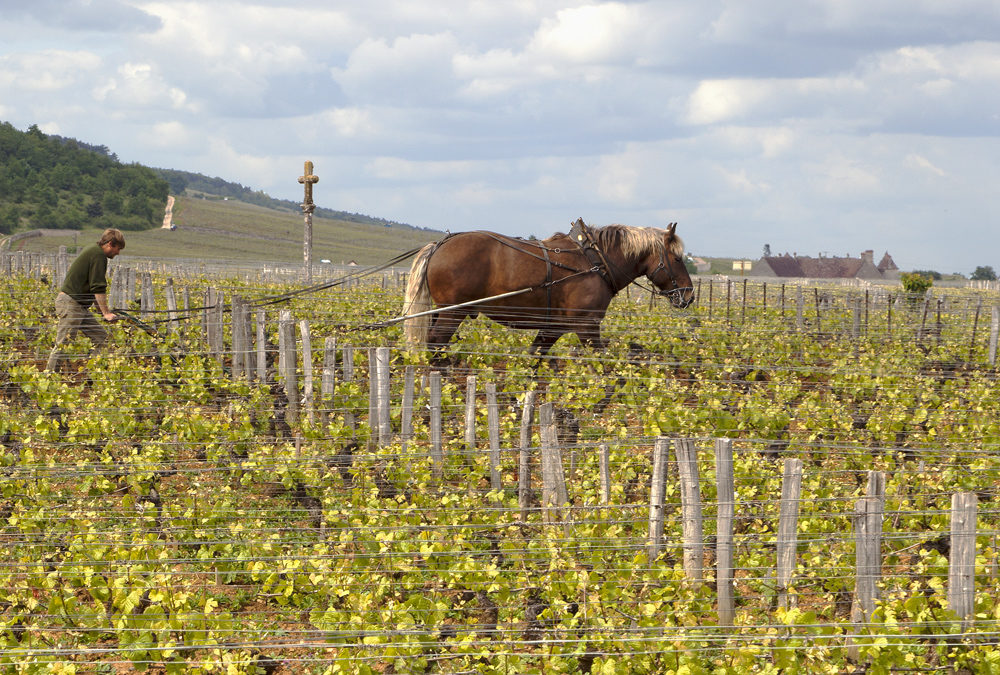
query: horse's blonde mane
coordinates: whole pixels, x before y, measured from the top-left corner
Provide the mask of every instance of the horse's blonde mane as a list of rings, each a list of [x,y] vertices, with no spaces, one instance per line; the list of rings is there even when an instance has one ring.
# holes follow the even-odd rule
[[[603,247],[609,244],[616,245],[627,257],[643,257],[654,251],[662,250],[667,231],[663,229],[650,227],[638,227],[615,224],[593,229],[593,233],[599,244]],[[684,243],[677,235],[673,235],[669,244],[671,253],[679,257],[683,257],[684,251]]]

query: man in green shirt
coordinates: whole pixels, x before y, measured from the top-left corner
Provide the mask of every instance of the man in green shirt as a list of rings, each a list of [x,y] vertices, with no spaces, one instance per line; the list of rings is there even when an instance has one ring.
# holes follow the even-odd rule
[[[96,350],[106,342],[108,334],[88,309],[96,302],[99,311],[106,322],[113,322],[118,318],[110,310],[107,301],[107,261],[114,258],[125,246],[124,236],[120,230],[108,228],[98,242],[83,249],[70,266],[55,302],[56,310],[59,320],[55,345],[50,355],[46,370],[56,370],[65,359],[60,347],[73,338],[78,331],[90,339]]]

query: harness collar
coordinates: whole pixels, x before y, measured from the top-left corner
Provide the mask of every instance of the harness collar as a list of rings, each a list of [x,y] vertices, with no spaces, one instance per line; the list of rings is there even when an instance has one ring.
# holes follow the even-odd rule
[[[608,285],[615,292],[619,291],[610,275],[611,267],[600,248],[595,241],[591,232],[582,219],[578,218],[571,226],[569,237],[577,244],[592,267],[592,271],[596,272]]]

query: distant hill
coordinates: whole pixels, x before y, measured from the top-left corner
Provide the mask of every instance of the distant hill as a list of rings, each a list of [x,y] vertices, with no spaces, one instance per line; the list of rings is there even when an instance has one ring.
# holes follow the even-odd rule
[[[162,220],[162,211],[169,187],[168,182],[146,167],[136,164],[123,164],[103,146],[93,146],[71,139],[46,135],[33,125],[23,132],[6,123],[0,123],[0,234],[41,228],[76,229],[101,225],[127,230],[140,230],[157,226]]]
[[[274,198],[261,191],[252,189],[237,183],[230,182],[218,177],[210,178],[202,174],[170,169],[158,169],[154,172],[169,182],[171,194],[178,195],[186,193],[193,196],[201,195],[235,199],[251,204],[278,210],[286,210],[296,213],[302,213],[299,202]],[[347,222],[387,227],[399,227],[419,229],[409,225],[372,216],[317,207],[314,215]]]

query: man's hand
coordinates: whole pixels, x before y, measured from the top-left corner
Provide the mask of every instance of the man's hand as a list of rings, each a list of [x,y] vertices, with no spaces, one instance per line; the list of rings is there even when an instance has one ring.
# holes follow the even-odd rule
[[[98,293],[94,295],[97,307],[105,321],[109,322],[113,322],[117,320],[117,315],[110,311],[107,300],[106,294]]]

